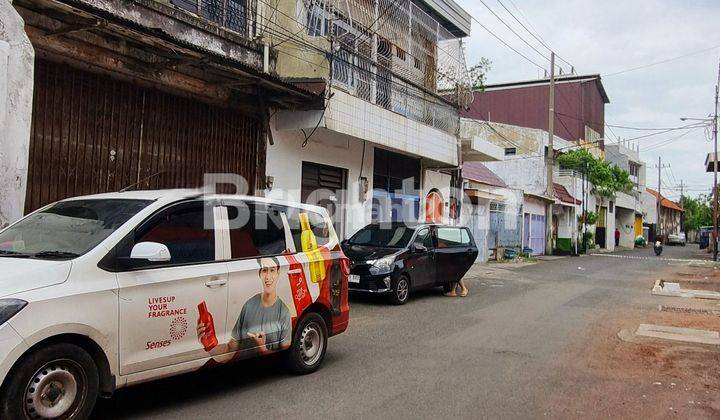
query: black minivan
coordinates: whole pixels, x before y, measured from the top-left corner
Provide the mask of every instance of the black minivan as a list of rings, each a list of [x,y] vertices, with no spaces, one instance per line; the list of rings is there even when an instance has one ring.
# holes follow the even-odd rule
[[[349,291],[388,294],[393,304],[404,304],[408,299],[410,292],[422,288],[441,286],[447,287],[462,278],[477,258],[478,250],[469,229],[462,227],[426,224],[388,223],[375,223],[365,227],[342,243],[344,254],[352,261],[349,283]]]

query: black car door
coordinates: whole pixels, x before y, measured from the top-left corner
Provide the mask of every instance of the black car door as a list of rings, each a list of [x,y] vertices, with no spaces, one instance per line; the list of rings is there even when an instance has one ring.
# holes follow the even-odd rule
[[[475,261],[478,251],[469,233],[465,228],[449,227],[437,227],[437,246],[436,250],[437,262],[437,274],[441,283],[454,282],[460,280]]]
[[[409,248],[409,252],[405,262],[407,267],[407,271],[411,278],[411,283],[414,288],[431,286],[435,284],[436,278],[435,249],[434,249],[431,231],[429,227],[422,227],[417,231],[413,240]]]

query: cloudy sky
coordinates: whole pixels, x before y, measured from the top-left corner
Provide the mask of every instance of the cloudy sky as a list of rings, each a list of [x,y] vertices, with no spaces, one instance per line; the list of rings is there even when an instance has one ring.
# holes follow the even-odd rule
[[[650,0],[599,1],[595,0],[499,0],[559,55],[574,65],[579,74],[600,74],[611,102],[606,107],[606,124],[648,128],[677,127],[691,123],[680,121],[680,117],[706,117],[713,112],[714,94],[720,56],[720,1]],[[711,190],[712,174],[705,174],[703,165],[706,154],[711,151],[710,132],[701,128],[692,130],[678,130],[637,140],[642,158],[648,165],[648,184],[657,187],[657,170],[649,167],[656,165],[659,156],[671,166],[662,173],[663,191],[673,198],[678,198],[681,179],[692,196]],[[534,79],[543,75],[541,71],[494,38],[473,21],[472,35],[468,40],[468,63],[473,64],[481,57],[488,57],[493,63],[487,83]],[[488,28],[526,56],[547,68],[548,62],[515,36],[478,0],[457,0],[463,7]],[[497,0],[482,0],[517,32],[544,54],[548,52],[513,19]],[[627,139],[654,132],[613,128],[615,135]],[[658,65],[615,75],[613,73],[701,51],[706,51]],[[612,132],[606,129],[606,138],[615,138]]]

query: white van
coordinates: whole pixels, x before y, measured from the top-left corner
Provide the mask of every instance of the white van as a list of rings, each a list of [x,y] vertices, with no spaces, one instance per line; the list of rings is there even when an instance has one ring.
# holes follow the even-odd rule
[[[290,368],[299,374],[315,371],[323,361],[328,337],[343,332],[348,324],[347,280],[350,264],[343,254],[329,216],[323,208],[246,196],[202,195],[195,191],[168,190],[113,193],[73,198],[48,205],[0,231],[0,412],[8,418],[88,418],[98,396],[109,396],[120,387],[245,358],[282,351]]]

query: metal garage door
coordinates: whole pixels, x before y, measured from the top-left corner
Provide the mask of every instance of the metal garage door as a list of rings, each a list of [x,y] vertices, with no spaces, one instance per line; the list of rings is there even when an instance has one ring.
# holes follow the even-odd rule
[[[137,189],[147,189],[201,186],[204,173],[235,173],[245,177],[253,190],[259,161],[264,166],[264,142],[260,141],[260,126],[256,121],[234,110],[210,105],[200,101],[177,96],[44,60],[36,60],[32,130],[30,148],[26,212],[63,198],[80,195],[114,191],[139,182]]]

